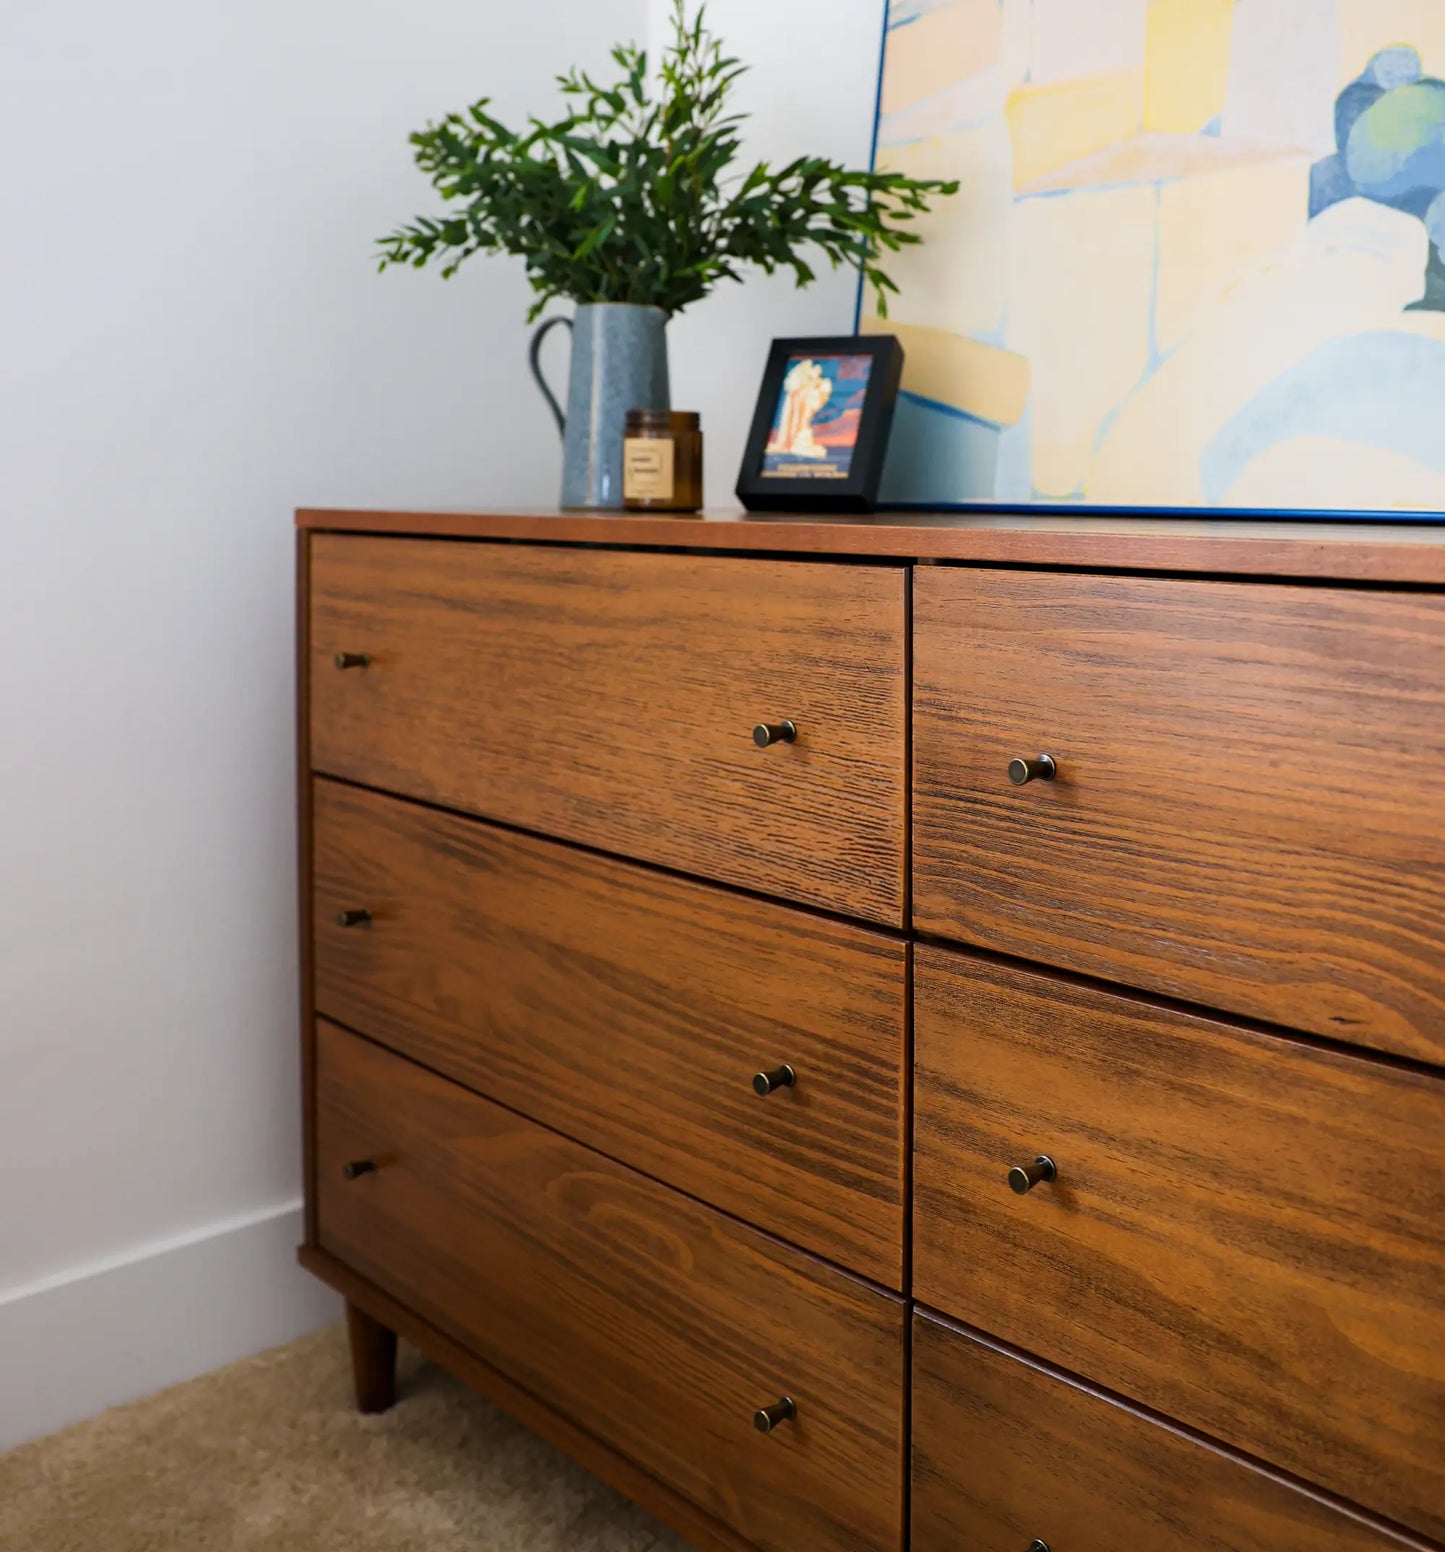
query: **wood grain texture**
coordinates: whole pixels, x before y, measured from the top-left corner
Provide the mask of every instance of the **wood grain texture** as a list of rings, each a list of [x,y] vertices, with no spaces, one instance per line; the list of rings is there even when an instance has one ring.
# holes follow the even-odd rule
[[[913,1321],[912,1552],[1023,1552],[1035,1537],[1057,1552],[1396,1552],[1424,1544],[1347,1512],[1233,1457],[921,1313]]]
[[[963,563],[1252,576],[1445,586],[1445,527],[1416,523],[1347,523],[1253,518],[1205,519],[1154,514],[1040,515],[1036,513],[896,512],[861,518],[838,514],[811,517],[719,510],[693,518],[557,512],[435,513],[351,510],[300,509],[296,523],[306,530],[511,541],[950,561]]]
[[[319,1025],[319,1200],[322,1247],[426,1318],[767,1552],[857,1552],[901,1546],[904,1305],[353,1035]],[[796,1401],[797,1418],[765,1436],[753,1429],[753,1411],[786,1395]],[[341,1165],[357,1157],[374,1157],[381,1167],[348,1183]]]
[[[295,580],[296,659],[294,669],[296,760],[297,903],[300,1084],[302,1104],[302,1171],[306,1243],[316,1244],[314,1153],[315,1138],[314,1043],[315,1018],[312,907],[312,864],[309,677],[310,565],[311,534],[303,528],[296,533]]]
[[[313,763],[316,769],[764,892],[896,925],[902,923],[905,783],[904,576],[900,569],[320,536],[313,538],[311,674]],[[798,725],[797,742],[760,749],[753,743],[753,726],[786,718]],[[373,656],[367,669],[337,671],[332,658],[344,650]]]
[[[1445,1057],[1445,598],[1323,589],[930,569],[915,578],[914,925],[919,929],[1271,1022],[1436,1062]],[[1058,760],[1058,780],[1013,787],[1005,775],[1010,758],[1043,752]]]
[[[902,1283],[907,945],[897,940],[319,779],[315,789],[316,996],[320,1011],[532,1117],[794,1242],[893,1287]],[[760,1099],[751,1086],[755,1071],[792,1065],[798,1082]],[[363,929],[338,926],[338,912],[360,906],[373,914]]]
[[[348,1301],[346,1308],[347,1330],[357,1410],[364,1414],[376,1414],[390,1409],[396,1398],[397,1333],[379,1322],[361,1306]]]
[[[395,1332],[435,1364],[447,1370],[547,1442],[563,1452],[682,1536],[700,1552],[755,1552],[740,1536],[572,1421],[544,1403],[430,1323],[320,1249],[303,1245],[296,1254],[300,1265]]]
[[[917,949],[915,987],[914,1290],[927,1303],[1433,1537],[1445,1535],[1445,1080],[1156,1008],[1142,1000],[1074,986],[1052,977],[993,966],[937,949]],[[1019,1198],[1007,1187],[1007,1169],[1043,1153],[1054,1159],[1060,1175]]]

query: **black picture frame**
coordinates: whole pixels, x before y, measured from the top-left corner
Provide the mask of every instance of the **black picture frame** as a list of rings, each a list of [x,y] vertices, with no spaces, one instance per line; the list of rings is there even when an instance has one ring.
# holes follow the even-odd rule
[[[749,511],[867,513],[875,510],[903,366],[903,348],[892,335],[861,335],[773,339],[771,345],[736,488],[739,500]],[[787,467],[809,473],[766,473],[767,446],[779,418],[785,377],[796,358],[852,358],[871,357],[864,400],[846,472],[823,472],[834,467],[826,455],[818,455],[816,465],[798,455]]]

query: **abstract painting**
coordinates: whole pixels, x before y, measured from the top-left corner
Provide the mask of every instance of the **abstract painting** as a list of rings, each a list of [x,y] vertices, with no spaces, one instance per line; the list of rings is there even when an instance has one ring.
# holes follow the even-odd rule
[[[859,331],[897,334],[907,356],[882,496],[887,502],[1319,512],[1441,517],[1445,502],[1445,0],[890,0],[874,153],[877,167],[961,180],[961,190],[917,224],[924,243],[888,263],[899,289],[884,320],[862,307]]]

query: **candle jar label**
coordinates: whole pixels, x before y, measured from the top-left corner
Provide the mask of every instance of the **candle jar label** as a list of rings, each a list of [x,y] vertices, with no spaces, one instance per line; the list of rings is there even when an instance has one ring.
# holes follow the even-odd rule
[[[624,440],[624,498],[636,500],[671,500],[674,489],[674,442],[668,437],[630,437]]]

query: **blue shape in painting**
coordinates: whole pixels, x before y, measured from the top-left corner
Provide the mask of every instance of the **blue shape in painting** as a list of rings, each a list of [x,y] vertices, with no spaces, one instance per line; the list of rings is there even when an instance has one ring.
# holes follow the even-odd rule
[[[1343,157],[1347,149],[1350,135],[1356,123],[1385,93],[1384,89],[1374,82],[1360,78],[1343,88],[1336,101],[1334,117],[1335,136],[1338,152]]]
[[[1440,432],[1440,405],[1445,402],[1445,343],[1407,333],[1377,332],[1333,341],[1323,346],[1263,390],[1231,419],[1207,448],[1200,464],[1205,500],[1219,505],[1255,458],[1280,443],[1307,436],[1337,439],[1394,451],[1445,474],[1445,439]]]
[[[1410,45],[1394,45],[1374,54],[1361,77],[1387,91],[1420,81],[1423,75],[1422,60],[1417,50]]]
[[[1434,311],[1445,312],[1445,259],[1440,249],[1432,245],[1425,278],[1425,291],[1421,298],[1407,306],[1407,311]]]
[[[1406,309],[1412,311],[1445,311],[1445,193],[1441,193],[1432,203],[1424,219],[1431,242],[1427,264],[1424,296]]]
[[[996,498],[1001,502],[1012,504],[1028,503],[1036,498],[1032,477],[1033,409],[1031,404],[1026,407],[1020,420],[1012,426],[1001,428],[998,434],[998,463],[995,488]]]
[[[1445,190],[1445,82],[1424,80],[1389,91],[1362,114],[1351,129],[1345,151],[1346,166],[1354,186],[1367,197],[1423,217],[1436,196]]]
[[[1335,134],[1339,153],[1316,162],[1311,170],[1310,218],[1344,199],[1360,196],[1425,219],[1445,192],[1445,82],[1424,76],[1420,52],[1406,44],[1377,51],[1358,78],[1341,90],[1335,105]],[[1445,272],[1439,239],[1432,229],[1432,245],[1422,297],[1411,306],[1415,309],[1445,310]]]
[[[1330,207],[1346,199],[1356,196],[1357,192],[1347,170],[1343,156],[1336,154],[1323,159],[1313,165],[1311,171],[1309,214],[1311,219]]]
[[[1441,193],[1432,203],[1425,216],[1427,231],[1439,257],[1445,257],[1445,193]]]
[[[899,394],[885,461],[881,500],[897,504],[933,504],[941,483],[960,500],[990,500],[998,497],[999,429],[991,424],[908,392]]]

